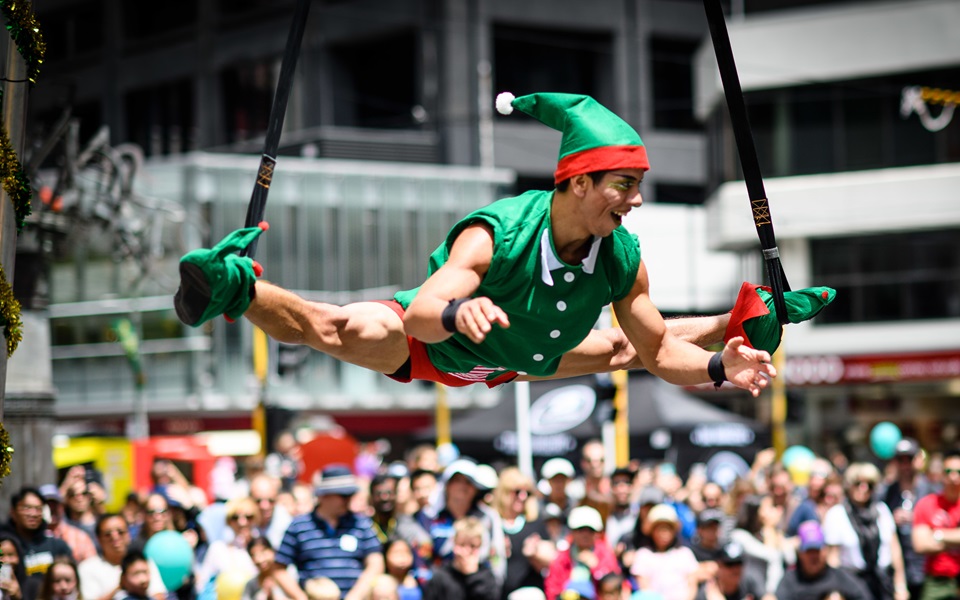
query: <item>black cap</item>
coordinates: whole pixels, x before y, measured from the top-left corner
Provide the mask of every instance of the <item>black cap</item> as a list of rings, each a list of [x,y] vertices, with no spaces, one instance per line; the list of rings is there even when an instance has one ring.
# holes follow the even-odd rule
[[[738,564],[743,564],[745,555],[743,547],[738,542],[729,542],[723,546],[718,559],[719,562],[727,565]]]
[[[636,472],[628,467],[617,467],[612,473],[610,477],[611,480],[619,476],[624,476],[630,479],[631,483],[636,476]]]
[[[706,508],[697,515],[697,526],[703,526],[710,523],[721,523],[725,517],[725,513],[721,510],[713,508]]]
[[[895,456],[905,456],[914,457],[919,453],[920,447],[917,441],[911,438],[902,438],[895,446]]]

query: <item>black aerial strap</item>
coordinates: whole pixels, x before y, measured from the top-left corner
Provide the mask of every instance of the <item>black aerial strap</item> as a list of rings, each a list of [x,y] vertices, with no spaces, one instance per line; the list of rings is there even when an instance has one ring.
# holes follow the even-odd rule
[[[768,202],[765,191],[754,141],[747,116],[743,95],[725,22],[720,0],[704,0],[704,5],[728,108],[737,145],[740,160],[756,226],[761,245],[769,282],[773,291],[774,304],[778,319],[781,324],[789,323],[783,293],[790,290],[781,263]]]
[[[264,218],[266,202],[276,163],[276,156],[283,125],[287,103],[292,84],[303,35],[308,17],[311,0],[297,0],[291,25],[283,57],[276,91],[271,108],[264,146],[256,180],[246,214],[245,227],[256,227]],[[254,257],[259,240],[255,239],[241,252],[242,256]]]

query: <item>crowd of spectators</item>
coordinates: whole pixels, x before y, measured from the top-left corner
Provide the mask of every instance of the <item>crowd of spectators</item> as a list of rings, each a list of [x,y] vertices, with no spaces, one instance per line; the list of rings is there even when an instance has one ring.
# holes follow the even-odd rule
[[[713,600],[764,599],[936,600],[957,597],[960,565],[960,453],[930,457],[911,438],[900,441],[890,462],[848,462],[841,457],[817,458],[802,472],[785,468],[770,448],[757,453],[750,471],[734,481],[715,482],[696,464],[684,480],[671,463],[639,463],[610,470],[599,441],[583,444],[578,466],[559,456],[543,462],[535,479],[510,464],[493,468],[461,457],[442,465],[435,448],[421,445],[408,452],[405,460],[362,469],[330,464],[303,484],[292,436],[266,461],[250,461],[239,476],[222,478],[213,502],[165,459],[154,464],[152,488],[129,496],[120,512],[104,512],[107,490],[85,467],[72,468],[61,482],[21,488],[11,499],[9,518],[0,530],[0,600],[533,600]],[[163,532],[174,532],[185,541],[192,567],[177,581],[167,577],[150,541]]]

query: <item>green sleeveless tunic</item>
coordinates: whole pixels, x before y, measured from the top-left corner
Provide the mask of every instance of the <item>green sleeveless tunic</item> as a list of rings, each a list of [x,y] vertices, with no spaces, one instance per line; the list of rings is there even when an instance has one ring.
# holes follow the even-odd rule
[[[639,267],[640,251],[637,237],[621,226],[606,238],[596,238],[587,258],[580,265],[568,265],[559,259],[553,245],[550,227],[550,211],[553,192],[531,191],[516,197],[504,199],[470,213],[453,227],[446,239],[430,256],[429,273],[433,273],[448,260],[450,248],[461,231],[472,223],[486,223],[494,232],[494,252],[490,267],[475,295],[488,297],[506,312],[512,325],[506,329],[494,326],[482,344],[475,344],[462,334],[456,333],[444,342],[427,345],[428,356],[439,370],[477,381],[492,379],[509,370],[536,376],[549,376],[556,372],[561,356],[585,339],[605,306],[626,296],[634,284]],[[396,293],[394,299],[406,309],[420,288]]]

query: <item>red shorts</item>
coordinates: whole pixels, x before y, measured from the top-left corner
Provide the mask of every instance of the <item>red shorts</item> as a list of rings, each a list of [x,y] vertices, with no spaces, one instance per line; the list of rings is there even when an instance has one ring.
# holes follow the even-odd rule
[[[459,374],[453,374],[440,371],[431,362],[426,349],[426,343],[407,335],[408,348],[410,356],[407,362],[397,371],[386,376],[402,383],[408,383],[414,380],[423,380],[436,382],[451,387],[462,387],[476,383],[484,383],[490,388],[507,383],[515,379],[519,374],[514,371],[503,371],[501,375],[489,380],[485,379],[486,375],[496,370],[483,367],[478,367],[469,373]],[[378,301],[390,308],[402,319],[405,312],[404,308],[394,300]]]

